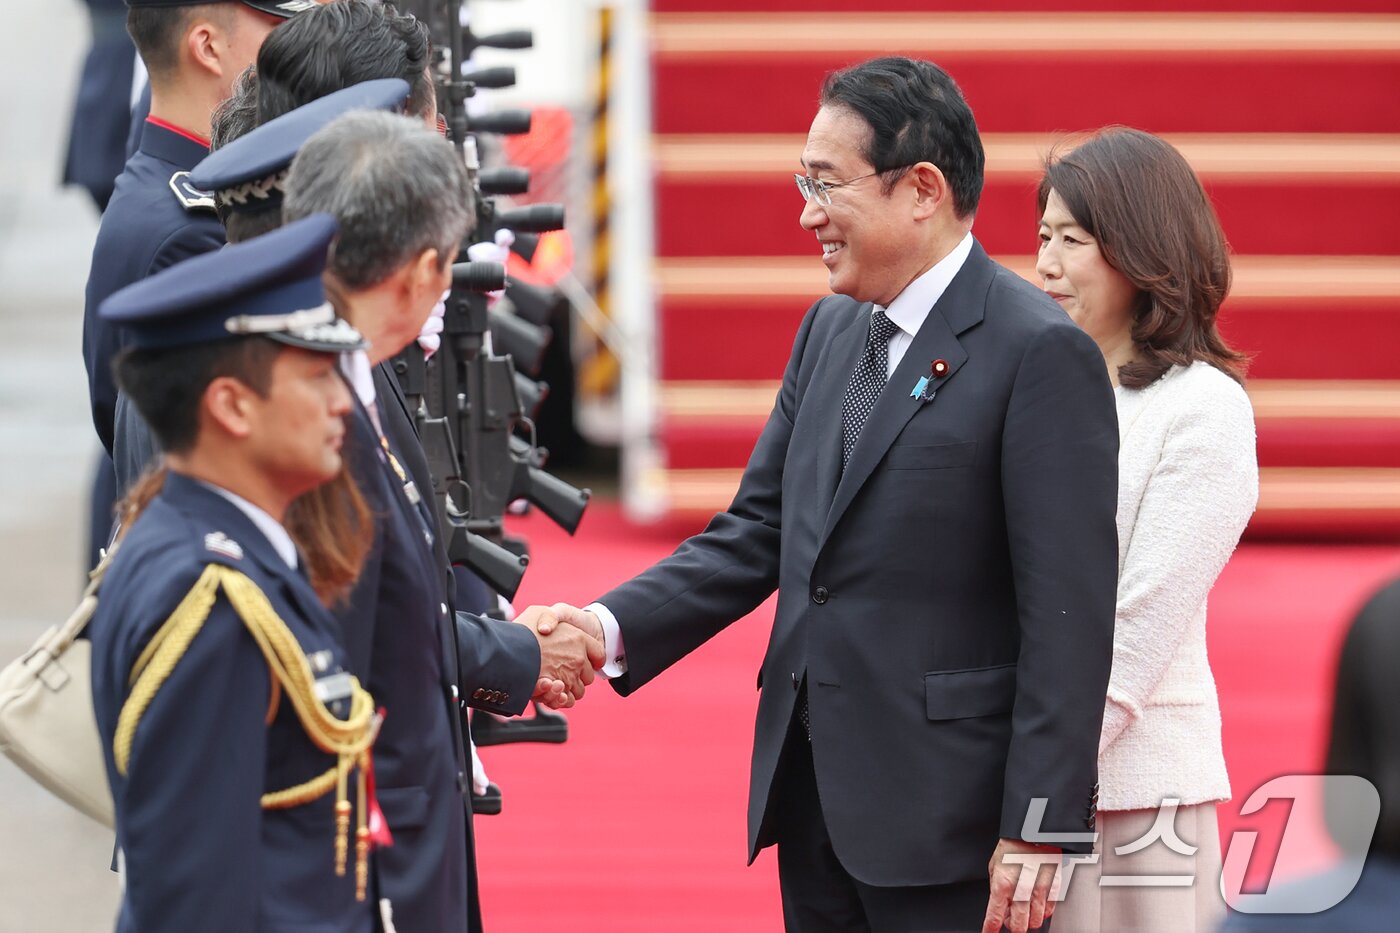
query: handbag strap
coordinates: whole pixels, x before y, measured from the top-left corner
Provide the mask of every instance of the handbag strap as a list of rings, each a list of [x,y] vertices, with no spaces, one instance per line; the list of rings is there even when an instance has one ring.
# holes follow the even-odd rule
[[[34,650],[45,650],[52,658],[61,656],[86,627],[94,614],[98,603],[98,592],[103,579],[119,547],[119,543],[115,543],[106,550],[98,564],[89,574],[90,581],[84,591],[78,605],[64,623],[53,630],[53,634],[41,645],[36,645]]]

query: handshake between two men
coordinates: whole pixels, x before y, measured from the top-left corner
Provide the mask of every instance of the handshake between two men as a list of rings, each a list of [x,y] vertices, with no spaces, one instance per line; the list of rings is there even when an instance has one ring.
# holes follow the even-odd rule
[[[603,627],[595,614],[563,603],[557,603],[551,606],[530,606],[513,620],[530,629],[538,639],[541,654],[540,673],[532,699],[556,710],[571,707],[583,697],[586,687],[594,681],[595,671],[601,670],[606,662]]]

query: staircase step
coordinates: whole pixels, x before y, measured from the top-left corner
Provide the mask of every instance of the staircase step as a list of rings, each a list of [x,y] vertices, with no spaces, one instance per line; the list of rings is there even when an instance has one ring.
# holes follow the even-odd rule
[[[1144,12],[1256,12],[1262,5],[1275,12],[1364,13],[1390,13],[1395,9],[1393,0],[1269,0],[1261,5],[1260,0],[1056,0],[1055,9],[1065,12],[1119,13],[1128,7]],[[1041,0],[981,0],[974,4],[967,0],[949,3],[945,0],[878,0],[882,12],[911,12],[926,13],[938,10],[957,14],[974,5],[978,13],[1005,12],[1045,13],[1046,4]],[[735,12],[754,13],[758,12],[811,14],[850,11],[851,0],[749,0],[744,3],[733,3]],[[656,13],[716,13],[716,0],[652,0],[651,7]]]
[[[1221,315],[1221,329],[1231,344],[1252,355],[1251,373],[1258,378],[1400,379],[1400,357],[1395,354],[1396,335],[1400,333],[1400,257],[1236,256],[1234,286]],[[814,300],[827,293],[825,270],[816,258],[712,257],[700,259],[665,259],[657,262],[662,377],[671,380],[715,379],[748,380],[771,378],[783,368],[801,319]],[[1028,257],[1002,258],[1010,268],[1033,280],[1032,260]],[[735,334],[744,333],[744,352],[735,352]]]
[[[1290,252],[1400,254],[1400,225],[1381,219],[1400,216],[1400,135],[1260,134],[1179,134],[1171,138],[1201,174],[1235,252],[1248,254],[1286,254]],[[653,146],[658,173],[657,198],[663,209],[657,231],[657,251],[663,256],[706,256],[720,247],[735,255],[780,256],[814,252],[813,235],[798,225],[802,202],[792,181],[805,138],[799,134],[751,136],[724,134],[655,137]],[[1043,154],[1051,150],[1059,137],[1045,134],[985,134],[988,172],[974,231],[986,248],[995,253],[1017,253],[1035,242],[1035,193]],[[1327,231],[1324,236],[1299,235],[1303,229]],[[736,205],[741,205],[743,223],[735,224]]]
[[[1079,130],[1118,122],[1158,132],[1398,132],[1400,119],[1400,16],[1371,14],[1055,14],[1051,15],[826,13],[657,14],[653,18],[655,128],[662,133],[806,133],[814,111],[813,100],[827,72],[874,55],[902,53],[936,60],[962,85],[983,132],[1042,132],[1047,125]],[[716,106],[716,101],[742,101],[742,106]]]
[[[1400,256],[1238,256],[1233,257],[1234,283],[1230,294],[1238,301],[1305,297],[1400,299]],[[818,255],[783,257],[715,256],[696,258],[662,258],[656,264],[657,283],[662,297],[726,302],[775,297],[805,299],[825,293],[827,274]],[[1029,281],[1035,282],[1034,256],[1001,255],[994,258]]]
[[[1400,361],[1395,354],[1396,336],[1400,331],[1400,302],[1318,298],[1306,300],[1280,299],[1269,303],[1230,299],[1221,315],[1221,330],[1231,345],[1251,354],[1250,374],[1261,378],[1400,379]],[[727,299],[708,303],[693,297],[665,302],[661,309],[661,373],[667,379],[763,379],[783,371],[794,337],[812,298],[755,298],[747,301]],[[735,351],[735,338],[744,333],[743,351]]]
[[[1295,419],[1260,420],[1257,429],[1259,463],[1264,465],[1305,467],[1400,466],[1400,420],[1358,419],[1341,420],[1305,418]],[[1400,399],[1400,384],[1391,391]]]
[[[1318,468],[1262,467],[1260,473],[1260,500],[1245,536],[1252,539],[1305,536],[1311,539],[1344,539],[1371,538],[1386,540],[1400,539],[1400,468]],[[645,481],[664,491],[672,516],[708,516],[727,508],[738,486],[742,469],[659,470]]]
[[[1265,467],[1400,467],[1400,381],[1298,380],[1256,379],[1247,386],[1255,410],[1259,462]],[[661,384],[662,437],[670,469],[732,468],[746,462],[776,397],[778,383],[770,381],[749,382],[670,382]]]

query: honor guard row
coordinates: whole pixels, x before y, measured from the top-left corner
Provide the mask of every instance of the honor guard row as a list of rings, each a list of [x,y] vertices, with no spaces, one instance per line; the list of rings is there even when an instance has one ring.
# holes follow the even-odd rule
[[[168,275],[214,258],[184,259],[231,242],[226,252],[257,247],[309,216],[329,213],[338,223],[337,239],[324,268],[325,294],[334,310],[370,343],[366,350],[342,353],[326,371],[326,382],[348,391],[337,419],[344,470],[285,506],[302,589],[329,609],[337,644],[319,692],[333,698],[355,676],[387,711],[375,740],[377,802],[394,842],[369,861],[361,881],[385,928],[479,930],[462,713],[465,705],[505,715],[520,713],[535,694],[570,704],[592,677],[589,636],[542,639],[532,627],[548,610],[527,608],[517,625],[458,612],[436,500],[410,494],[433,486],[412,413],[385,361],[412,342],[450,279],[452,262],[471,227],[471,190],[460,156],[430,128],[435,117],[426,29],[419,21],[365,0],[341,0],[274,21],[260,6],[231,2],[213,5],[245,21],[248,44],[219,43],[219,57],[191,58],[189,37],[213,8],[201,6],[165,40],[132,31],[151,73],[153,119],[145,132],[185,142],[180,160],[143,173],[142,201],[109,207],[94,255],[85,340],[97,424],[107,448],[142,450],[113,418],[114,385],[105,395],[100,384],[116,348],[140,328],[94,312],[108,292],[182,260]],[[335,863],[357,864],[348,832],[339,854],[331,844],[348,815],[331,812],[330,797],[300,806],[299,830],[325,829],[329,857],[288,847],[258,868],[244,845],[232,845],[222,816],[238,800],[222,782],[198,796],[201,806],[222,808],[208,835],[195,815],[179,815],[173,825],[191,837],[183,848],[144,831],[148,811],[119,830],[133,880],[126,930],[203,928],[194,903],[202,901],[209,917],[229,903],[230,928],[359,930],[359,914],[343,913]],[[225,762],[266,738],[249,723],[224,735],[202,719],[197,755],[177,763],[156,756],[157,768],[176,768],[162,794],[178,796],[203,777],[194,760]],[[219,524],[185,537],[224,561],[249,561],[252,518],[239,525],[217,494],[184,504],[188,522],[207,514]],[[166,489],[180,492],[186,460],[181,432],[151,418],[147,381],[121,379],[122,395],[145,421],[171,469]],[[254,391],[228,394],[275,426],[266,406],[288,402],[246,368],[249,361],[234,353],[218,377],[246,375]],[[108,703],[124,700],[128,667],[141,650],[103,643]],[[321,434],[304,428],[261,450],[260,466],[286,466],[280,450],[299,451]],[[198,574],[153,586],[131,568],[117,593],[191,590]],[[135,884],[140,857],[163,846],[186,856],[179,863],[153,856],[159,878]],[[214,131],[211,113],[232,95],[245,122]],[[330,780],[359,814],[355,776],[343,766]],[[251,684],[265,717],[273,703],[269,679]],[[123,799],[141,775],[109,769]],[[273,843],[296,841],[270,810],[262,825],[278,828]],[[171,10],[152,7],[131,18],[169,21]],[[200,872],[205,863],[231,879],[226,890]],[[140,348],[120,368],[124,377],[148,353],[168,352]],[[135,457],[131,477],[154,458],[155,443]],[[174,693],[195,704],[199,686],[184,682]],[[179,904],[147,922],[146,904]],[[250,684],[218,682],[210,693],[247,689]],[[149,499],[150,483],[136,482],[134,501]],[[221,139],[221,150],[209,157],[208,137]],[[303,651],[325,661],[326,645]],[[142,759],[139,729],[131,759]],[[146,515],[165,513],[158,498]],[[294,894],[310,900],[282,906]],[[242,825],[238,840],[256,838]],[[173,395],[198,396],[183,385]],[[328,534],[334,522],[350,533]],[[257,73],[243,74],[256,55]]]
[[[529,627],[455,611],[451,575],[434,500],[415,493],[433,486],[411,412],[386,361],[412,342],[450,276],[450,264],[470,224],[466,174],[454,150],[419,118],[381,112],[402,108],[409,86],[399,79],[378,79],[351,86],[306,103],[229,141],[192,171],[192,181],[213,194],[233,240],[260,241],[264,229],[321,209],[337,215],[341,233],[325,275],[339,313],[363,332],[371,344],[366,353],[348,355],[343,366],[354,391],[345,440],[346,469],[373,515],[368,553],[351,590],[331,607],[345,637],[350,666],[388,711],[377,745],[379,799],[395,844],[379,854],[375,867],[380,897],[389,900],[399,929],[472,929],[478,925],[472,856],[467,748],[461,725],[463,704],[508,716],[524,710],[542,677],[552,682],[565,646],[587,664],[581,642],[561,642],[546,651]],[[328,8],[307,15],[330,17],[345,11]]]

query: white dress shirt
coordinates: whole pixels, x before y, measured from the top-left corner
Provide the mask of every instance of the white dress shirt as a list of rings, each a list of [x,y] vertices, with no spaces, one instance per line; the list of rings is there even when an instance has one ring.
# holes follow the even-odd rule
[[[340,367],[342,372],[361,404],[369,414],[377,431],[382,432],[379,421],[376,401],[377,395],[373,379],[373,368],[365,351],[358,350],[341,354]]]
[[[298,565],[297,549],[290,535],[282,524],[275,520],[271,515],[247,500],[217,485],[200,481],[205,487],[218,494],[237,507],[264,535],[289,568],[296,569]]]
[[[890,338],[888,346],[887,379],[892,376],[930,312],[964,264],[972,249],[974,239],[969,232],[949,254],[912,282],[886,307],[875,305],[871,313],[877,308],[884,311],[886,315],[900,330]]]
[[[934,306],[944,293],[969,256],[975,240],[968,232],[950,253],[913,281],[886,307],[872,306],[871,315],[879,307],[899,329],[890,339],[888,346],[887,379],[892,376]],[[620,628],[614,615],[602,603],[594,603],[584,608],[597,616],[603,629],[606,663],[598,672],[609,679],[623,675],[627,669],[625,650]]]

